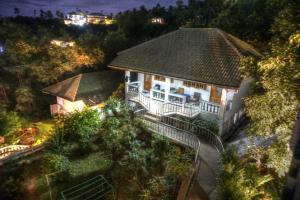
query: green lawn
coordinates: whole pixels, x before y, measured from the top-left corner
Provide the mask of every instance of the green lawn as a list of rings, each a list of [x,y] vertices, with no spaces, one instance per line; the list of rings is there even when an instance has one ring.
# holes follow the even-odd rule
[[[56,173],[53,175],[48,176],[51,188],[52,194],[53,199],[59,199],[60,192],[68,188],[78,184],[95,176],[101,174],[105,176],[110,168],[111,164],[110,160],[104,155],[100,152],[96,152],[76,159],[71,160],[70,177],[62,181],[57,181],[62,175],[62,173]],[[17,188],[17,191],[22,191],[22,193],[18,195],[14,194],[12,199],[20,199],[17,197],[21,197],[27,200],[34,200],[38,199],[42,200],[46,200],[50,199],[49,188],[47,184],[46,177],[41,167],[43,163],[42,159],[33,160],[31,164],[26,164],[6,174],[7,177],[1,177],[5,180],[7,180],[11,177],[15,178],[11,183],[10,189],[13,186]],[[40,152],[40,155],[35,155],[34,158],[40,157],[44,154]]]

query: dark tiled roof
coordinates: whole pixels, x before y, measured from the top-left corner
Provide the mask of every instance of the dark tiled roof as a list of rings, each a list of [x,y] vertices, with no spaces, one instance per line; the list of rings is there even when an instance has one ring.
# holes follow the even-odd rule
[[[123,83],[123,73],[116,71],[109,70],[111,71],[96,72],[80,74],[57,83],[49,86],[43,89],[42,92],[61,97],[68,100],[73,101],[82,100],[86,101],[90,98],[92,98],[96,95],[98,100],[102,100],[103,101],[107,99],[111,95],[113,91],[115,91],[120,84]]]
[[[234,87],[239,87],[242,78],[238,69],[241,56],[258,56],[260,55],[253,47],[237,38],[216,28],[182,28],[178,30],[141,44],[135,47],[126,50],[119,53],[117,57],[110,63],[110,67],[125,69],[129,69],[157,74],[184,79],[225,86]]]

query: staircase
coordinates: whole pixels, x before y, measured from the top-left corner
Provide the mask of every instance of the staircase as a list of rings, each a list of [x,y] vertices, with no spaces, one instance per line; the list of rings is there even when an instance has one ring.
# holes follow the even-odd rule
[[[150,131],[160,134],[170,139],[175,142],[188,147],[192,148],[195,152],[195,161],[194,165],[196,170],[193,180],[197,182],[192,182],[189,186],[189,192],[186,197],[186,199],[194,199],[195,197],[190,197],[191,190],[195,190],[196,185],[199,187],[196,190],[204,191],[205,194],[200,199],[207,195],[211,199],[216,199],[216,194],[215,190],[216,186],[216,178],[218,170],[218,165],[220,154],[224,149],[220,138],[210,131],[191,123],[187,122],[174,118],[164,115],[169,112],[165,112],[177,107],[163,107],[164,112],[160,112],[158,111],[156,115],[149,113],[147,109],[141,108],[135,111],[135,114],[139,116],[146,125]],[[179,108],[176,112],[183,112]]]

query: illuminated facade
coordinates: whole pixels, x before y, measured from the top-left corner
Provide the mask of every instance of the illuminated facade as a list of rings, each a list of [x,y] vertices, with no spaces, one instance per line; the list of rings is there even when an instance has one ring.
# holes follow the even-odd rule
[[[243,118],[244,114],[244,108],[243,99],[247,94],[252,78],[243,77],[239,71],[239,64],[242,57],[247,55],[260,56],[260,54],[248,44],[233,36],[218,29],[206,28],[182,28],[175,31],[121,52],[118,55],[108,66],[114,69],[121,70],[125,72],[126,99],[134,105],[138,104],[144,107],[149,114],[162,116],[173,115],[179,115],[190,118],[193,118],[199,115],[206,119],[218,121],[219,125],[220,133],[225,134]]]
[[[155,17],[151,19],[151,22],[154,24],[165,24],[165,19],[161,17]]]
[[[96,13],[86,14],[82,12],[71,12],[73,13],[69,13],[64,21],[65,24],[68,25],[73,25],[82,26],[88,24],[95,24],[110,25],[114,23],[115,23],[115,19],[112,17],[107,16],[99,13]]]
[[[67,114],[79,109],[79,111],[88,106],[89,107],[100,109],[102,107],[102,103],[115,91],[122,81],[122,75],[120,72],[112,71],[105,71],[101,72],[96,72],[80,74],[44,88],[42,92],[56,97],[54,103],[50,105],[50,110],[52,115],[63,114]]]

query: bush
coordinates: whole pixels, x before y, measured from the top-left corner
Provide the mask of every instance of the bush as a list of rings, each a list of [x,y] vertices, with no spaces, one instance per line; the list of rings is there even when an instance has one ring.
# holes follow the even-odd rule
[[[169,189],[170,185],[169,185],[167,180],[163,177],[156,176],[149,180],[147,189],[144,190],[142,194],[143,199],[146,200],[160,199],[163,200],[171,199],[169,192]]]
[[[223,199],[238,200],[243,199],[247,200],[258,199],[275,199],[267,188],[270,188],[270,184],[268,184],[272,179],[271,175],[267,175],[261,174],[255,163],[251,162],[251,160],[247,159],[247,156],[242,158],[238,157],[234,150],[230,149],[222,155],[222,169],[219,175],[217,182],[217,193],[218,199]]]
[[[22,120],[18,115],[16,112],[12,112],[0,111],[0,135],[3,136],[7,136],[12,134],[15,133],[21,129],[22,125]]]
[[[82,111],[76,111],[74,112],[70,115],[66,116],[61,119],[59,119],[57,126],[57,131],[64,136],[64,139],[68,142],[73,142],[71,141],[79,142],[82,148],[87,148],[90,142],[92,136],[93,136],[97,133],[100,126],[100,115],[98,111],[94,109],[91,109],[87,108]]]
[[[125,100],[125,86],[124,84],[120,84],[116,90],[116,92],[115,90],[111,96],[112,99],[121,100]]]
[[[70,163],[69,159],[65,156],[57,154],[49,153],[48,153],[44,155],[43,160],[44,165],[43,166],[43,170],[45,173],[62,172],[68,172],[68,171],[70,168]]]
[[[21,180],[19,179],[14,178],[10,176],[9,178],[4,181],[1,185],[0,194],[1,192],[0,197],[2,199],[12,199],[10,200],[18,199],[22,199],[23,190],[21,182]]]

